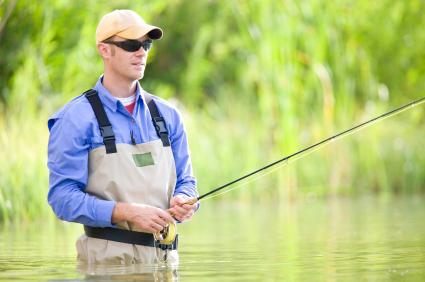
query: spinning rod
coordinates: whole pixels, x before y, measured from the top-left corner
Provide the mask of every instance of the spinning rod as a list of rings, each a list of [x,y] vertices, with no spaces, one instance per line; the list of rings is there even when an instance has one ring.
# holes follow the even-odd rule
[[[354,133],[362,129],[386,118],[393,116],[413,107],[417,106],[425,102],[425,97],[419,99],[380,115],[371,119],[325,139],[310,146],[282,158],[262,167],[225,184],[222,185],[210,191],[195,198],[188,203],[192,204],[203,199],[205,200],[222,194],[230,191],[240,186],[220,192],[222,193],[216,194],[216,193],[234,184],[257,174],[279,164],[281,165],[289,163],[290,160],[295,158],[298,159],[314,151],[320,147],[325,145],[338,139]],[[271,172],[271,171],[263,174],[258,177],[260,177]]]

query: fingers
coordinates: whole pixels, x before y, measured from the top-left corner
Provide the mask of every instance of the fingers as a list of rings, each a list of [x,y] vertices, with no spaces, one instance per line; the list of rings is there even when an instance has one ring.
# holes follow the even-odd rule
[[[187,210],[194,210],[196,207],[196,205],[194,204],[184,204],[182,207]]]
[[[170,223],[174,223],[175,221],[173,217],[166,211],[159,208],[147,205],[139,204],[133,204],[129,207],[131,207],[131,215],[127,220],[136,228],[140,230],[152,233],[155,233],[160,231]]]
[[[183,205],[186,201],[186,199],[181,196],[177,196],[172,200],[174,200],[174,204],[181,205]]]
[[[178,221],[183,222],[189,219],[193,216],[194,212],[192,209],[191,211],[190,211],[185,214],[183,214],[175,215],[175,217]]]
[[[175,221],[174,220],[172,216],[167,212],[161,209],[158,209],[158,215],[159,217],[167,222],[171,223]]]
[[[151,223],[149,227],[153,230],[150,232],[154,233],[157,233],[163,230],[164,228],[165,227],[161,225],[154,222],[152,223]]]
[[[167,220],[158,215],[154,216],[152,216],[152,218],[146,222],[144,223],[148,226],[145,227],[146,231],[150,232],[151,233],[157,233],[161,231],[172,222],[174,222],[174,219],[167,213],[171,220]]]
[[[172,210],[176,213],[185,213],[189,211],[197,209],[195,204],[192,205],[188,204],[184,204],[182,205],[175,205],[170,208],[170,210]]]
[[[173,216],[173,217],[181,222],[185,221],[185,220],[189,219],[193,216],[196,206],[194,205],[190,205],[184,204],[186,205],[180,206],[177,205],[169,209],[169,211]]]
[[[173,207],[172,210],[174,213],[180,215],[180,214],[182,215],[186,213],[187,213],[188,210],[182,206],[179,206],[177,205]]]
[[[169,222],[158,216],[159,217],[154,217],[153,220],[153,222],[162,226],[162,227],[166,227],[169,223]]]
[[[170,202],[170,206],[172,207],[175,205],[179,205],[181,206],[185,204],[192,205],[196,204],[198,200],[196,197],[190,197],[183,195],[180,194],[173,197]]]

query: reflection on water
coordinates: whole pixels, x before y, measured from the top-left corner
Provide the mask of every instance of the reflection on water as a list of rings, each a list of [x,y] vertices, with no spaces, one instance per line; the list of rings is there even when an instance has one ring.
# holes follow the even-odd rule
[[[138,264],[128,265],[98,265],[78,264],[77,267],[78,271],[85,276],[84,280],[91,281],[109,281],[107,280],[115,281],[119,280],[120,281],[178,281],[178,266],[174,265],[170,266],[165,264],[147,265]]]
[[[0,229],[0,280],[25,280],[29,279],[55,281],[103,281],[107,280],[122,281],[224,281],[329,280],[394,280],[425,281],[425,197],[416,196],[387,199],[372,197],[349,199],[309,200],[286,205],[275,202],[260,202],[240,204],[205,202],[194,219],[190,223],[179,225],[180,241],[180,266],[176,267],[161,265],[100,266],[80,265],[76,264],[74,244],[82,229],[73,223],[44,223],[5,226]]]

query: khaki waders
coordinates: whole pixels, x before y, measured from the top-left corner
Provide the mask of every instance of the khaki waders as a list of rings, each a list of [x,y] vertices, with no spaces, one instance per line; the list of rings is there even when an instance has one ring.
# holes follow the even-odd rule
[[[154,118],[154,125],[161,139],[141,144],[115,144],[113,131],[96,91],[90,90],[85,93],[92,106],[100,126],[105,146],[101,146],[94,149],[89,153],[88,181],[85,192],[104,200],[151,205],[163,209],[168,209],[170,200],[173,195],[176,182],[176,173],[174,159],[164,121],[161,116],[159,119],[160,123],[155,124],[159,114],[152,98],[145,93],[145,98],[151,114]],[[178,254],[175,248],[166,250],[153,246],[120,242],[92,236],[87,232],[78,239],[76,244],[79,260],[88,263],[110,263],[119,264],[142,263],[155,263],[166,258],[168,262],[173,264],[178,263]],[[111,230],[124,233],[122,229],[136,232],[126,232],[136,236],[142,232],[127,222],[121,222],[116,225],[120,230]],[[92,229],[103,232],[109,230],[101,227]],[[143,233],[152,238],[151,234]]]

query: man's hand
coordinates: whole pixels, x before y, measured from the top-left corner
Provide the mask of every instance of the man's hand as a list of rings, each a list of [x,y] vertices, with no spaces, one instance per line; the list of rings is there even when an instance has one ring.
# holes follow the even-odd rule
[[[170,223],[174,222],[174,220],[170,214],[166,211],[159,208],[147,205],[142,204],[138,204],[124,203],[118,202],[115,207],[113,211],[112,218],[112,223],[116,223],[126,221],[130,223],[132,227],[149,233],[155,233],[159,232]]]
[[[189,220],[193,215],[196,209],[197,205],[196,202],[197,204],[196,198],[191,198],[184,195],[177,195],[170,200],[170,207],[168,210],[173,216],[176,219],[181,222],[183,222]]]

